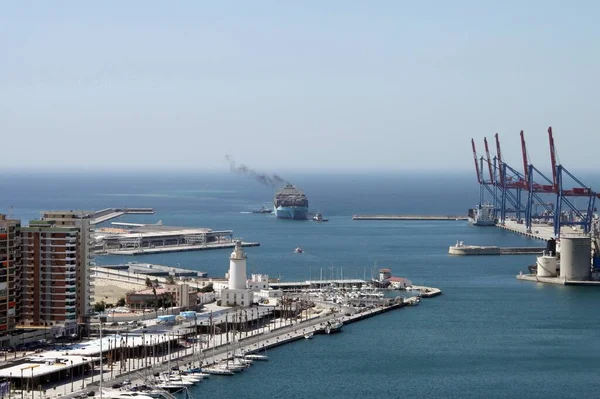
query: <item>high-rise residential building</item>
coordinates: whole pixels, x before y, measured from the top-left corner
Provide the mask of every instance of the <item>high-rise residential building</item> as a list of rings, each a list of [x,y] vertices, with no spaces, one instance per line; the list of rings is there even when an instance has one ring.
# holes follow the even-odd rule
[[[22,304],[20,318],[20,325],[31,327],[50,327],[58,334],[72,334],[77,332],[77,325],[86,323],[91,310],[92,302],[90,282],[90,268],[91,256],[89,247],[90,239],[90,218],[87,213],[78,211],[48,211],[42,213],[42,220],[31,220],[28,227],[21,227],[23,260],[22,271]]]
[[[16,327],[16,319],[19,312],[19,308],[21,292],[19,275],[21,266],[21,253],[20,249],[21,231],[21,224],[19,220],[15,220],[7,219],[6,215],[0,213],[0,347],[4,347],[9,346],[10,334]]]

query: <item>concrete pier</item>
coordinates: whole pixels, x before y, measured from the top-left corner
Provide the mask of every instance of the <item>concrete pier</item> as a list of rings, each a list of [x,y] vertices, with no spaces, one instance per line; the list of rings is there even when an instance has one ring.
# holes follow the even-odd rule
[[[504,225],[498,223],[496,226],[503,229],[532,238],[546,241],[553,237],[554,237],[554,227],[546,224],[541,224],[533,225],[531,232],[527,232],[525,224],[514,221],[505,221]]]
[[[470,256],[475,255],[479,256],[488,255],[514,255],[537,254],[541,255],[546,247],[509,247],[487,246],[458,245],[449,247],[449,254],[459,256]]]
[[[516,276],[518,280],[550,284],[572,286],[593,286],[600,287],[600,281],[587,280],[583,281],[579,280],[568,280],[562,277],[540,277],[536,275],[530,274],[520,274]]]
[[[355,215],[351,218],[354,220],[389,220],[412,221],[466,221],[468,217],[460,216],[445,216],[411,215]]]

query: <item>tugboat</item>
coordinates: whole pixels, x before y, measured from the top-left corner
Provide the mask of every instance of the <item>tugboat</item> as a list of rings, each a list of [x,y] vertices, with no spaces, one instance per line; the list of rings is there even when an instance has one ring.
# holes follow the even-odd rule
[[[273,209],[266,208],[265,206],[262,206],[261,209],[253,211],[252,212],[252,213],[261,214],[271,214],[273,211]]]
[[[322,222],[327,222],[330,220],[326,219],[323,219],[323,215],[320,213],[316,213],[314,217],[313,216],[313,221]]]

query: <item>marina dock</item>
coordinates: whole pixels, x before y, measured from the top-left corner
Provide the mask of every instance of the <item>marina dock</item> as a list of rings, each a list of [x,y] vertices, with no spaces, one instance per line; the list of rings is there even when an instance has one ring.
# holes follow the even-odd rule
[[[22,395],[28,390],[40,398],[73,398],[99,390],[101,375],[103,380],[103,389],[109,389],[116,384],[127,380],[131,386],[148,384],[154,385],[151,381],[156,373],[170,372],[174,368],[181,370],[206,367],[230,362],[239,354],[264,354],[267,349],[306,338],[307,334],[325,334],[324,339],[335,339],[333,335],[326,334],[326,324],[334,318],[346,325],[387,312],[419,304],[421,298],[428,298],[441,294],[440,289],[419,286],[420,295],[407,298],[398,297],[382,299],[381,305],[367,308],[355,308],[352,313],[333,307],[327,311],[309,314],[306,310],[306,318],[298,320],[294,317],[288,317],[247,330],[243,333],[230,328],[229,332],[220,328],[218,333],[198,335],[199,320],[187,322],[168,331],[163,327],[152,328],[104,337],[102,346],[97,342],[84,346],[78,344],[29,358],[17,359],[0,369],[0,375],[10,377],[12,382],[10,395]],[[243,310],[231,310],[229,319],[224,313],[219,314],[203,315],[205,324],[207,319],[213,323],[217,320],[233,322],[235,313],[244,314]],[[46,365],[47,358],[61,363],[59,368]],[[99,364],[100,358],[106,358],[105,362]],[[70,361],[81,358],[79,363]],[[253,324],[243,320],[246,326]],[[29,390],[30,386],[36,386],[35,390]],[[25,366],[26,373],[20,372]],[[174,398],[164,394],[165,398]]]
[[[351,218],[354,220],[380,220],[382,221],[387,220],[410,221],[466,221],[468,217],[460,216],[438,216],[416,215],[355,215]]]

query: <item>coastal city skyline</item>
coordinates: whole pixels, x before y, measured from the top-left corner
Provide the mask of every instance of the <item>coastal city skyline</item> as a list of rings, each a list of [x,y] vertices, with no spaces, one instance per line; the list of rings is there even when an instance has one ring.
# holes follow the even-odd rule
[[[5,4],[0,15],[0,119],[2,159],[0,174],[0,397],[30,399],[329,398],[395,398],[411,394],[435,399],[596,397],[600,352],[595,314],[600,294],[600,147],[597,74],[600,3],[591,1],[392,1],[179,1],[175,2],[121,1],[47,3],[39,1]]]
[[[144,170],[226,170],[225,154],[261,170],[469,170],[470,138],[500,134],[509,161],[518,161],[519,130],[525,130],[533,163],[548,164],[547,126],[553,126],[558,147],[572,169],[598,168],[600,161],[593,151],[600,143],[595,130],[600,121],[593,108],[599,87],[593,76],[600,60],[596,48],[598,4],[582,1],[572,5],[540,1],[485,4],[469,1],[429,4],[336,2],[299,4],[267,2],[206,3],[188,1],[174,5],[133,2],[70,3],[62,8],[39,2],[33,7],[7,3],[0,18],[5,62],[0,65],[0,86],[3,92],[0,119],[5,136],[3,147],[12,149],[4,157],[6,169]],[[51,149],[58,143],[82,149],[59,157]],[[28,155],[27,163],[17,162],[25,151]]]

